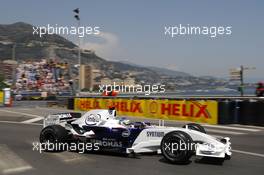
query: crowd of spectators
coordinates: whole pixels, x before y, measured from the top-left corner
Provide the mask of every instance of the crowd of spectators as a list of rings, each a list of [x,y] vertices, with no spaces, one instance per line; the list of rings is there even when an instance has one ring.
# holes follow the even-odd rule
[[[51,60],[43,59],[40,61],[25,61],[19,64],[17,68],[16,75],[16,81],[15,88],[16,92],[23,91],[46,92],[54,94],[65,91],[69,91],[71,90],[70,79],[70,72],[69,66],[67,62],[62,62]]]

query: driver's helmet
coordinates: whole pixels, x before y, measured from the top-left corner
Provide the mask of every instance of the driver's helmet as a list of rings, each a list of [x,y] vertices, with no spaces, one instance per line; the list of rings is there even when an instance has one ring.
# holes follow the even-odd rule
[[[117,119],[116,118],[115,113],[117,112],[114,110],[93,110],[85,113],[81,118],[76,120],[74,123],[82,125],[84,124],[87,125],[97,125],[95,126],[101,125],[109,120]]]
[[[101,123],[101,119],[100,116],[98,114],[90,114],[86,116],[85,120],[85,124],[88,125],[97,125],[100,121]]]

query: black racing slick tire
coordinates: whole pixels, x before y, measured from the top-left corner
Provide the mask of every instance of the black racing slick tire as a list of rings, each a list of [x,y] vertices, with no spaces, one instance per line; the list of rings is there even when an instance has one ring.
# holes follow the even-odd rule
[[[198,131],[206,134],[206,132],[203,126],[200,125],[196,123],[189,123],[185,125],[184,124],[183,128],[186,128],[187,125],[189,129]]]
[[[160,146],[162,154],[167,161],[174,164],[184,164],[189,162],[189,160],[193,154],[193,149],[194,146],[192,138],[186,133],[182,131],[174,131],[167,133],[163,138]],[[185,144],[185,148],[184,146]]]
[[[40,138],[39,139],[43,150],[53,152],[59,151],[63,151],[65,145],[63,145],[67,142],[68,134],[68,133],[66,129],[59,125],[51,125],[42,129],[42,130],[40,134]]]

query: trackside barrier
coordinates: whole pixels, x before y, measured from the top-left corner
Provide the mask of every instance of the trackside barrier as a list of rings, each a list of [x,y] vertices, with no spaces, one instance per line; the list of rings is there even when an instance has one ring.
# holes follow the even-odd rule
[[[110,107],[115,107],[119,114],[128,116],[145,117],[150,118],[172,120],[179,120],[196,122],[214,124],[218,124],[217,102],[213,100],[188,100],[158,99],[139,99],[117,98],[108,99],[106,98],[74,98],[74,110],[87,111],[93,109],[107,109]],[[72,99],[69,99],[68,104],[68,108],[72,108]]]
[[[4,95],[3,91],[0,91],[0,106],[4,106]]]
[[[218,101],[218,124],[237,124],[241,123],[241,116],[240,118],[241,112],[241,105],[242,101],[240,100],[224,100],[222,101]]]
[[[219,124],[234,124],[234,123],[247,125],[251,125],[264,126],[264,103],[263,99],[258,100],[254,99],[255,100],[236,100],[232,101],[226,100],[228,101],[222,101],[218,102],[218,117]]]
[[[241,124],[254,125],[259,125],[264,126],[263,117],[264,119],[264,102],[262,101],[250,100],[248,101],[244,101],[241,105]]]
[[[3,102],[4,106],[11,107],[13,103],[13,101],[11,93],[11,89],[9,88],[4,88],[3,91]]]
[[[220,124],[228,124],[235,123],[235,114],[236,116],[235,111],[236,113],[235,108],[236,110],[235,106],[237,104],[233,101],[230,101],[226,100],[224,101],[219,101],[218,104],[218,117],[219,115],[218,122]]]
[[[240,123],[243,124],[250,124],[254,125],[257,124],[258,112],[257,105],[258,105],[257,101],[253,100],[251,101],[244,101],[241,103],[240,110],[241,113],[240,118]]]
[[[74,98],[68,98],[67,108],[71,110],[74,110]]]
[[[264,126],[264,98],[249,97],[245,98],[234,97],[230,98],[226,97],[216,98],[215,97],[205,98],[198,97],[186,98],[181,97],[176,99],[168,98],[139,98],[117,97],[113,98],[91,97],[68,97],[68,109],[87,111],[93,109],[107,109],[111,106],[115,107],[120,115],[144,117],[154,118],[158,119],[181,120],[196,122],[200,122],[212,124],[238,124],[253,125]]]
[[[260,124],[262,126],[264,126],[264,101],[260,101],[262,102],[259,102],[258,109],[259,113],[258,114],[258,123],[257,121],[258,125]]]

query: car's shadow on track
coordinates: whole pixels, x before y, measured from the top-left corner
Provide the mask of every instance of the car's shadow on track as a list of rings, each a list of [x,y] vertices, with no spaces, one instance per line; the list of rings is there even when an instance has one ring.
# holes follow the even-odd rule
[[[189,164],[193,162],[190,160],[186,162],[179,163],[175,164],[177,163],[172,163],[167,160],[166,159],[162,157],[159,161],[160,162],[168,164],[177,165],[189,165]]]
[[[188,165],[194,162],[195,163],[201,164],[212,165],[222,166],[224,161],[222,159],[218,159],[209,157],[203,157],[201,158],[194,158],[186,162],[180,163],[172,163],[165,159],[166,158],[161,158],[159,161],[163,163],[177,165]]]
[[[122,158],[126,158],[141,159],[140,155],[138,154],[128,154],[117,152],[101,151],[89,151],[81,154],[88,155],[93,155],[104,156],[108,156]],[[78,151],[69,151],[77,154],[79,154]]]
[[[91,151],[83,153],[82,154],[90,155],[107,156],[109,156],[121,158],[128,159],[126,158],[137,159],[141,159],[145,156],[156,156],[160,157],[161,155],[156,154],[158,153],[150,153],[132,154],[128,154],[117,152],[99,151]],[[175,164],[170,162],[163,157],[162,156],[159,160],[159,162],[176,165],[188,165],[192,163],[205,164],[221,166],[223,165],[224,159],[218,159],[210,157],[205,157],[199,158],[195,157],[186,162],[180,163]],[[59,153],[68,152],[66,151],[58,151],[54,152],[48,152],[51,153]],[[79,154],[78,151],[68,151],[74,153]]]
[[[161,156],[156,153],[155,152],[151,153],[132,153],[128,154],[124,153],[113,152],[103,151],[97,151],[99,152],[95,151],[97,152],[86,152],[85,154],[101,155],[106,156],[112,156],[124,158],[139,159],[145,158],[143,157],[146,156]]]
[[[207,157],[203,157],[201,158],[197,158],[195,159],[195,163],[204,164],[216,165],[221,166],[223,165],[224,159],[217,158]]]

